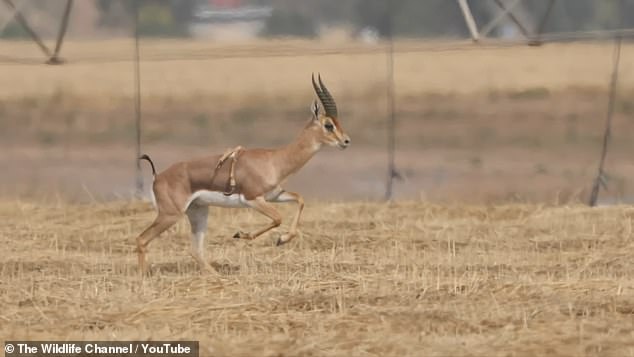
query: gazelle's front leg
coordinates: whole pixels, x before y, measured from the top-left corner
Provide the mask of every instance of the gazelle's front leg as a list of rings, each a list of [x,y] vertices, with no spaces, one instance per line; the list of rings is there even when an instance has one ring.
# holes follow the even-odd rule
[[[248,206],[265,215],[273,220],[270,225],[253,233],[246,233],[240,231],[234,234],[233,238],[240,239],[246,239],[251,240],[256,238],[266,232],[281,225],[282,221],[281,215],[279,213],[272,204],[268,203],[263,196],[259,196],[253,200],[247,200],[246,202]]]
[[[278,239],[277,244],[278,246],[284,244],[288,242],[297,236],[297,229],[301,214],[303,210],[304,206],[304,201],[302,196],[296,193],[284,191],[273,200],[273,202],[298,202],[298,209],[292,222],[288,233],[284,234]]]

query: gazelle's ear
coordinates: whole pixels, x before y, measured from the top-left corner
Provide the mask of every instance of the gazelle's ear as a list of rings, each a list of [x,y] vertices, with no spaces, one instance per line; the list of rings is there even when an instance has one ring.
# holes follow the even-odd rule
[[[314,100],[311,105],[311,112],[313,116],[313,119],[317,119],[319,115],[319,112],[320,108],[318,102],[315,100]]]

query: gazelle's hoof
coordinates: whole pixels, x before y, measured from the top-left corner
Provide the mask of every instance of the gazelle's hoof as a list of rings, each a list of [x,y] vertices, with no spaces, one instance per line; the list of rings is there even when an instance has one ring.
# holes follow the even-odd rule
[[[237,231],[233,236],[234,239],[244,239],[251,240],[252,238],[250,234],[248,233],[243,232],[241,231]]]
[[[287,234],[282,234],[278,239],[276,245],[276,246],[280,246],[289,242],[290,241],[294,238],[295,238],[296,234],[295,234],[285,233]]]

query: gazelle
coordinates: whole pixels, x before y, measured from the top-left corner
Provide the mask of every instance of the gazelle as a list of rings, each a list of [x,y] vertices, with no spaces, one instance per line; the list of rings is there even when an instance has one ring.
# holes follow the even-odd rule
[[[191,228],[191,254],[203,270],[213,272],[213,268],[204,259],[203,242],[208,223],[208,206],[237,207],[249,207],[270,218],[270,224],[254,232],[236,232],[234,238],[251,240],[280,225],[283,219],[272,203],[277,202],[296,202],[298,207],[289,230],[278,239],[277,245],[281,245],[290,241],[297,236],[298,225],[304,205],[303,197],[297,193],[285,191],[281,186],[286,179],[304,166],[324,144],[345,149],[350,145],[350,139],[338,121],[336,102],[318,75],[318,84],[312,75],[312,85],[323,107],[325,114],[320,113],[318,101],[314,100],[311,107],[312,117],[293,142],[283,147],[271,149],[243,149],[239,147],[222,155],[217,155],[176,163],[157,175],[153,161],[146,154],[139,158],[150,162],[154,179],[153,184],[154,202],[158,212],[154,222],[136,238],[139,268],[142,273],[146,271],[146,258],[147,246],[151,241],[177,222],[183,215],[187,215]],[[226,188],[228,181],[231,187],[228,193]],[[230,164],[225,163],[230,158]]]

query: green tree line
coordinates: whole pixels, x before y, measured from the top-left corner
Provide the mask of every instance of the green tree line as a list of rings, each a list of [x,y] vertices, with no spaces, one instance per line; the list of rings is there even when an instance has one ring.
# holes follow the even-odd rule
[[[355,33],[370,27],[382,37],[392,32],[395,36],[418,37],[466,37],[468,33],[457,0],[243,0],[242,4],[248,6],[270,6],[273,10],[272,16],[267,20],[263,35],[276,36],[281,35],[315,37],[321,25],[345,26]],[[140,29],[143,36],[189,36],[188,28],[197,5],[209,2],[206,0],[95,0],[100,14],[99,21],[100,26],[113,28],[130,27],[135,4],[139,6]],[[634,27],[634,0],[556,0],[550,16],[543,30],[547,32],[615,29],[622,20],[624,27]],[[551,0],[526,0],[519,4],[528,28],[535,28],[541,21]],[[496,6],[494,0],[468,0],[477,23],[482,26],[496,16]],[[4,36],[22,36],[25,34],[13,23],[4,31]],[[53,2],[34,2],[34,6],[47,8],[54,13]]]

